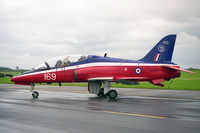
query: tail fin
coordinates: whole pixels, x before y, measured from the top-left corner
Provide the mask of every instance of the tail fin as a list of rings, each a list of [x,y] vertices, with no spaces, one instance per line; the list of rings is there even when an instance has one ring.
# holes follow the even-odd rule
[[[166,36],[157,43],[145,57],[140,60],[141,61],[147,62],[150,63],[167,63],[171,62],[173,52],[176,38],[176,35],[168,35]]]

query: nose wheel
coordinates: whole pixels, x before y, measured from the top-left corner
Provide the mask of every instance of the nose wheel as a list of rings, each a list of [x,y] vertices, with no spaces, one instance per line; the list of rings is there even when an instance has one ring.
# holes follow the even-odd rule
[[[34,98],[38,98],[39,94],[39,92],[35,91],[34,90],[35,85],[33,84],[31,84],[31,90],[30,90],[32,93],[32,97]]]
[[[34,91],[32,94],[33,98],[38,98],[39,94],[37,91]]]

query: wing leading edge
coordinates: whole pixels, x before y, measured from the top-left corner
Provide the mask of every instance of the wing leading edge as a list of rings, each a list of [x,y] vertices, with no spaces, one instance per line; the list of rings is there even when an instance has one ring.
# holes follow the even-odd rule
[[[113,77],[95,77],[93,78],[89,78],[88,81],[97,80],[114,80],[112,81],[121,80],[147,80],[150,78],[146,77],[115,77],[117,78]]]

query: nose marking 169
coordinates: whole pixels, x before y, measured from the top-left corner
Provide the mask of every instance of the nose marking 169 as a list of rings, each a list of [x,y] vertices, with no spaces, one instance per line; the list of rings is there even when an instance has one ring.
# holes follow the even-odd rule
[[[44,80],[56,80],[56,74],[54,73],[45,73],[44,76]]]

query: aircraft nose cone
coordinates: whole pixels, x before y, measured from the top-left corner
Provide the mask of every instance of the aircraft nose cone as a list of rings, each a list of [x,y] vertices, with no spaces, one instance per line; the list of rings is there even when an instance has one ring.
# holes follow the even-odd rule
[[[17,81],[17,77],[13,77],[10,79],[12,82],[16,82]]]
[[[16,77],[12,77],[11,80],[11,81],[16,83],[17,82],[21,82],[22,81],[22,77],[20,76],[14,76]]]
[[[30,82],[26,81],[28,80],[22,76],[16,76],[10,79],[10,80],[16,84],[21,85],[30,85]]]

